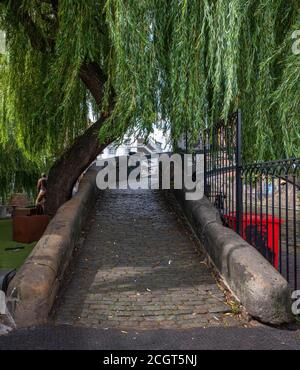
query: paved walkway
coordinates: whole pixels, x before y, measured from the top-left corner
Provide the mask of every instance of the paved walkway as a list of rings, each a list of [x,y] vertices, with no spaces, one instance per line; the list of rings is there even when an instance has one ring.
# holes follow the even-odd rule
[[[0,336],[0,350],[69,350],[191,350],[272,350],[300,350],[300,333],[274,329],[266,327],[252,328],[228,327],[230,328],[219,327],[201,328],[181,330],[161,330],[163,329],[136,332],[130,330],[126,333],[115,329],[106,330],[81,327],[61,326],[44,326],[36,328],[17,330],[6,336]],[[87,361],[92,361],[91,365],[94,367],[94,357],[87,356],[84,360],[87,367],[89,365]],[[97,353],[97,365],[102,357]],[[203,354],[200,354],[202,360]]]
[[[162,192],[147,190],[110,190],[101,193],[89,222],[90,226],[85,238],[79,246],[68,275],[69,279],[61,293],[54,316],[55,325],[68,324],[96,328],[139,329],[180,329],[217,326],[242,326],[243,322],[231,313],[231,308],[225,303],[224,294],[219,288],[211,271],[205,263],[205,257],[200,251],[200,247],[182,221],[180,215],[170,206]]]

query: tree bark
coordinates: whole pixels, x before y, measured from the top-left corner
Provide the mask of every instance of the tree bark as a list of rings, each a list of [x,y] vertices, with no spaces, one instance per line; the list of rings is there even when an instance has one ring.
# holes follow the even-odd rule
[[[79,177],[105,148],[108,145],[113,141],[113,138],[107,138],[106,143],[100,144],[98,134],[104,120],[108,117],[103,115],[100,119],[87,129],[82,135],[78,137],[70,148],[54,163],[49,172],[48,177],[48,187],[45,211],[48,215],[53,216],[61,205],[63,205],[72,195],[72,191],[76,182]],[[89,62],[82,65],[79,76],[94,98],[97,104],[100,105],[103,98],[104,84],[106,79],[100,67],[94,62]],[[113,104],[113,98],[112,96],[110,105],[112,110]]]
[[[94,98],[97,104],[100,105],[103,99],[104,85],[106,78],[98,64],[94,62],[90,62],[83,64],[80,69],[79,76]]]
[[[48,187],[46,204],[45,209],[45,213],[52,217],[54,216],[59,207],[71,198],[74,185],[79,177],[89,166],[103,150],[113,139],[108,139],[106,143],[100,144],[98,137],[99,130],[103,122],[104,118],[101,118],[84,132],[84,134],[77,138],[73,145],[56,161],[49,171],[48,180]]]

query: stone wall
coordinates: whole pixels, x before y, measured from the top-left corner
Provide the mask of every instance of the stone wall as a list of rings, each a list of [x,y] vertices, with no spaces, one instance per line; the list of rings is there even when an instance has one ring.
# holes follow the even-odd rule
[[[81,180],[78,193],[61,207],[49,224],[45,232],[30,255],[9,285],[8,294],[8,298],[14,304],[10,304],[10,311],[18,327],[30,326],[44,323],[48,320],[48,315],[52,307],[65,271],[72,257],[73,249],[92,206],[94,205],[97,194],[96,179],[97,172],[95,168],[90,168]]]
[[[175,195],[182,207],[193,228],[209,255],[211,260],[218,270],[229,288],[251,316],[265,323],[274,324],[282,324],[292,321],[291,308],[292,303],[291,298],[291,291],[287,282],[271,264],[253,247],[246,242],[236,233],[232,230],[223,226],[217,210],[215,209],[207,198],[195,201],[187,201],[185,198],[185,191],[181,190],[175,190]]]

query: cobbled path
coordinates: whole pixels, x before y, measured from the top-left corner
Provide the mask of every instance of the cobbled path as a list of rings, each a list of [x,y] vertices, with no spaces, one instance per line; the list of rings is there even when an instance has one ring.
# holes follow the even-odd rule
[[[242,326],[244,322],[231,313],[231,309],[225,302],[224,293],[219,289],[211,269],[207,267],[205,256],[190,230],[186,228],[182,218],[166,200],[164,193],[150,190],[108,190],[101,193],[89,221],[89,227],[83,240],[79,245],[63,288],[58,299],[53,317],[55,324],[66,324],[97,328],[142,329],[167,328],[176,329],[216,326]]]

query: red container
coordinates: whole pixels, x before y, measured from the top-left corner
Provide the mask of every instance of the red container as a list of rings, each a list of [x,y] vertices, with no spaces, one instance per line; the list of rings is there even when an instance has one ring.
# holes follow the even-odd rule
[[[42,236],[48,225],[49,221],[49,217],[46,215],[35,215],[31,216],[18,216],[13,218],[13,240],[17,242],[28,244],[39,240]]]
[[[243,214],[243,221],[241,237],[255,247],[270,262],[276,269],[278,268],[279,252],[279,232],[280,226],[283,222],[283,220],[270,215],[262,214]],[[237,218],[235,212],[223,216],[224,218],[230,228],[236,231],[236,222]]]

